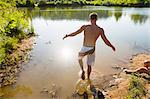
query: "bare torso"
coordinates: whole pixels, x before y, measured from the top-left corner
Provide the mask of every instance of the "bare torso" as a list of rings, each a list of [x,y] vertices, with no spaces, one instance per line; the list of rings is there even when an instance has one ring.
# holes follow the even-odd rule
[[[101,33],[100,30],[101,28],[96,25],[86,25],[84,29],[84,40],[83,45],[86,46],[90,46],[94,47],[96,44],[96,42]]]

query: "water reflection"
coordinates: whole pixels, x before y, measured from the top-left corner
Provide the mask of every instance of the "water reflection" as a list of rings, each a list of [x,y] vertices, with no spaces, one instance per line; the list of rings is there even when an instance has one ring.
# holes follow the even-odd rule
[[[137,23],[142,24],[143,24],[147,21],[149,17],[145,15],[144,15],[135,14],[131,15],[131,20],[133,20],[135,24],[139,24]]]
[[[44,8],[33,10],[32,11],[32,17],[35,18],[40,17],[45,19],[56,20],[65,20],[63,19],[68,20],[88,20],[88,17],[89,13],[93,12],[93,11],[98,13],[99,18],[102,19],[106,19],[114,16],[116,20],[116,21],[120,21],[118,20],[123,16],[124,16],[129,13],[128,10],[129,9],[124,8],[124,9],[119,7],[117,8],[112,8],[111,10],[109,9],[104,9],[100,7],[97,7],[97,9],[95,9],[91,7],[81,7],[77,8]],[[131,18],[131,19],[135,24],[139,23],[142,24],[144,23],[150,18],[148,13],[146,12],[147,13],[143,13],[145,12],[141,13],[136,14],[136,13],[129,14]],[[133,13],[135,9],[135,12],[137,11],[135,7],[133,10]],[[138,8],[139,12],[143,11],[141,9],[141,11]]]
[[[122,13],[120,12],[116,13],[114,13],[114,14],[116,21],[120,21],[118,20],[122,17]]]

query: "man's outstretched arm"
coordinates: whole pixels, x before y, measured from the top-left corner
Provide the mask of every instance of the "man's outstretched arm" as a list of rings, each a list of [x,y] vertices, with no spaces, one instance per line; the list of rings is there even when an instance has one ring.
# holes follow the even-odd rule
[[[83,25],[81,28],[76,31],[72,33],[67,35],[67,34],[62,38],[65,39],[65,38],[75,36],[80,33],[84,30],[85,26]]]
[[[101,37],[105,43],[106,45],[110,46],[113,50],[114,51],[115,51],[115,47],[112,45],[106,37],[104,33],[104,31],[105,30],[101,29]]]

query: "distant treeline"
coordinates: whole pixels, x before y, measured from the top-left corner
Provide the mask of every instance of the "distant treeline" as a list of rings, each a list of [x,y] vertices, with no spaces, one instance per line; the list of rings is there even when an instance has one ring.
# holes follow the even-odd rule
[[[150,6],[150,0],[36,0],[37,3],[38,1],[39,6],[52,5],[70,5],[74,6],[83,5],[95,5],[99,6],[97,5],[113,6]]]
[[[10,2],[15,4],[19,7],[29,7],[40,6],[38,7],[45,6],[78,6],[89,5],[93,5],[100,6],[98,5],[109,6],[128,6],[141,7],[145,7],[145,6],[149,7],[150,5],[150,0],[1,0],[4,1]]]

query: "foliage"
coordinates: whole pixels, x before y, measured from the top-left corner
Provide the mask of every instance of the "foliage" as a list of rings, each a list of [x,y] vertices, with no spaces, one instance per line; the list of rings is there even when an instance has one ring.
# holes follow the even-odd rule
[[[15,6],[29,6],[27,7],[31,6],[34,6],[36,0],[1,0],[1,2],[5,2]]]
[[[1,38],[0,38],[0,63],[3,62],[6,55],[5,52],[5,48],[3,47],[4,45],[1,39]],[[1,35],[0,37],[3,37]]]
[[[40,0],[39,5],[45,5],[47,3],[45,1],[41,1]]]
[[[109,5],[107,6],[113,5],[128,6],[136,6],[137,5],[142,6],[147,5],[147,7],[150,3],[150,0],[42,0],[38,1],[40,0],[35,0],[35,2],[40,2],[44,3],[44,5],[48,4],[49,6],[49,4],[54,5],[59,5],[57,4],[62,5],[68,5],[66,4],[71,5]]]
[[[17,9],[14,5],[11,4],[11,3],[16,0],[11,0],[13,1],[6,0],[1,0],[6,2],[0,2],[0,20],[1,18],[0,25],[0,65],[3,62],[6,56],[13,52],[13,50],[16,50],[17,48],[18,43],[23,39],[27,37],[28,33],[26,32],[29,31],[29,23],[28,19],[27,12]],[[7,3],[8,2],[10,3]]]
[[[12,53],[13,50],[17,49],[18,39],[16,38],[7,37],[7,40],[4,40],[4,45],[2,46],[6,49],[5,50],[6,55],[8,52],[8,54]]]
[[[21,7],[23,6],[28,7],[34,7],[34,6],[36,3],[40,5],[38,6],[53,5],[105,5],[109,6],[112,5],[127,6],[135,6],[137,5],[142,6],[147,5],[147,7],[150,3],[150,0],[1,0],[1,1],[9,3],[13,5],[15,5]]]
[[[141,78],[136,77],[138,76],[132,75],[130,79],[128,91],[128,95],[127,95],[126,99],[141,99],[143,95],[144,97],[146,94],[146,93],[143,83],[140,79]]]

